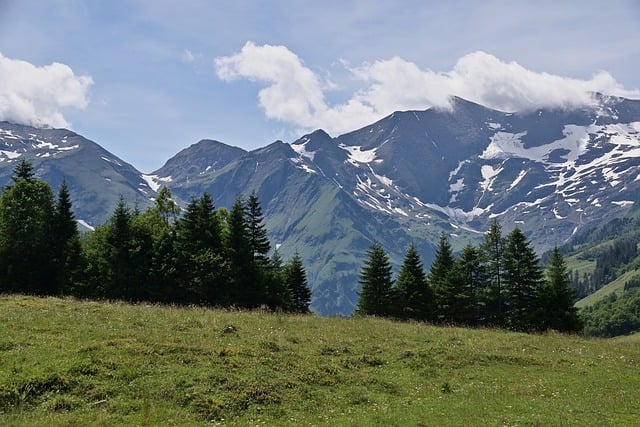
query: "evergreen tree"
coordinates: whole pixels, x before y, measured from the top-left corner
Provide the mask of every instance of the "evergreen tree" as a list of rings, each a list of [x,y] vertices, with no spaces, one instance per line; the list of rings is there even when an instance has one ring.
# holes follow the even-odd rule
[[[286,284],[292,298],[292,312],[305,314],[310,312],[309,308],[311,301],[311,292],[308,286],[305,270],[300,256],[298,252],[295,252],[294,256],[286,266],[284,275]]]
[[[582,326],[577,309],[574,305],[575,301],[575,294],[571,287],[571,280],[564,259],[556,245],[552,252],[550,261],[547,270],[547,280],[544,291],[544,300],[545,324],[546,328],[552,329],[565,332],[576,332],[580,330]]]
[[[442,231],[433,261],[428,276],[428,281],[434,292],[436,304],[436,320],[443,322],[452,322],[455,315],[456,307],[455,292],[452,286],[451,277],[455,259],[453,255],[451,246],[444,232]]]
[[[199,199],[192,199],[186,209],[183,217],[176,224],[176,247],[177,269],[180,273],[179,282],[179,289],[182,293],[181,300],[194,303],[205,303],[211,305],[226,305],[230,303],[229,288],[227,284],[229,276],[228,271],[228,264],[224,251],[222,228],[211,197],[208,193],[204,193]]]
[[[66,180],[63,181],[59,189],[52,220],[52,244],[55,248],[54,253],[54,261],[56,272],[57,289],[65,293],[69,293],[78,296],[82,296],[86,293],[83,275],[86,265],[82,250],[78,228],[72,208],[72,204]]]
[[[260,280],[254,259],[254,248],[252,247],[246,218],[247,218],[244,201],[242,197],[238,197],[231,209],[228,216],[227,227],[228,231],[227,236],[227,249],[229,256],[233,303],[241,307],[246,307],[250,308],[259,306],[265,302],[264,293],[264,281]]]
[[[267,270],[266,291],[267,298],[266,303],[273,310],[293,311],[294,309],[292,293],[286,282],[285,267],[284,263],[277,249],[272,253]]]
[[[379,243],[375,241],[366,253],[368,258],[365,262],[361,270],[358,281],[361,287],[356,313],[364,315],[389,316],[393,313],[393,291],[392,268],[387,254]]]
[[[396,282],[395,292],[396,294],[396,313],[400,318],[424,321],[433,319],[433,294],[428,284],[422,261],[413,242],[407,250],[400,270]]]
[[[0,290],[45,295],[56,294],[60,291],[55,272],[52,224],[51,220],[54,212],[53,193],[49,185],[34,177],[33,166],[23,159],[14,169],[13,184],[5,188],[0,198]]]
[[[479,293],[479,300],[481,321],[484,325],[497,326],[504,325],[505,299],[502,278],[504,271],[504,239],[502,235],[502,229],[499,223],[494,219],[479,249],[483,268],[486,273],[485,280]]]
[[[255,191],[252,191],[246,202],[246,219],[249,243],[252,249],[254,261],[260,266],[264,266],[269,262],[268,254],[270,250],[270,243],[267,234],[266,226],[263,224],[264,218],[259,200],[256,195]]]
[[[478,294],[485,279],[479,253],[477,249],[469,244],[464,249],[455,262],[451,278],[452,288],[452,292],[455,302],[456,309],[453,315],[453,322],[468,325],[475,325],[479,323],[480,317]]]
[[[543,303],[542,294],[544,283],[543,271],[540,265],[537,255],[529,242],[519,228],[515,228],[507,237],[504,254],[504,275],[503,284],[507,296],[506,315],[506,324],[512,329],[524,331],[540,330],[544,328],[542,307]]]

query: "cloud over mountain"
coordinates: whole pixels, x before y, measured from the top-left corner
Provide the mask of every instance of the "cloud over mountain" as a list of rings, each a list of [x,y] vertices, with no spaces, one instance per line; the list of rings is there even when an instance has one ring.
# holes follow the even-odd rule
[[[4,120],[37,127],[49,126],[54,127],[68,127],[69,125],[63,114],[64,110],[71,108],[84,109],[89,103],[88,92],[93,82],[92,78],[88,76],[77,76],[69,66],[55,62],[49,65],[37,66],[26,61],[9,58],[0,53],[0,120]]]
[[[332,133],[340,133],[360,127],[394,111],[435,107],[445,109],[451,108],[451,96],[458,96],[492,108],[508,112],[532,110],[538,108],[566,108],[591,104],[593,92],[630,97],[640,97],[640,90],[628,90],[621,86],[610,73],[601,70],[586,80],[571,78],[529,70],[515,62],[505,62],[487,52],[477,51],[461,57],[450,71],[442,72],[421,69],[418,65],[398,57],[348,68],[352,78],[362,86],[349,96],[346,102],[333,105],[327,104],[324,91],[335,89],[330,82],[323,82],[317,73],[305,66],[302,60],[285,46],[258,45],[248,41],[241,50],[233,55],[215,58],[214,63],[218,77],[226,81],[245,79],[266,84],[258,93],[259,103],[266,116],[296,125],[305,129],[322,128]]]

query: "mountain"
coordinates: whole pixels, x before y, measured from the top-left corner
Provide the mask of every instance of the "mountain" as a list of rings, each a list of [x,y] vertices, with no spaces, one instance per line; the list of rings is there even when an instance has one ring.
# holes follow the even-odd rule
[[[141,175],[134,167],[110,153],[95,143],[71,131],[64,129],[42,129],[5,122],[0,122],[0,187],[10,184],[14,166],[23,158],[33,164],[36,175],[50,184],[55,192],[63,180],[67,182],[77,218],[81,223],[90,228],[103,223],[113,210],[121,196],[132,206],[136,204],[142,208],[149,203],[149,198],[155,194]]]
[[[449,234],[455,249],[480,238],[494,218],[501,222],[506,233],[518,225],[532,240],[539,251],[563,243],[584,227],[623,215],[640,196],[640,101],[597,95],[593,106],[576,109],[539,110],[521,113],[503,113],[458,98],[453,100],[453,110],[400,111],[364,128],[333,138],[320,129],[290,144],[278,142],[251,152],[236,151],[211,169],[221,147],[216,143],[209,157],[205,150],[190,148],[179,153],[182,164],[191,166],[190,179],[175,180],[169,171],[172,161],[154,173],[156,183],[166,183],[181,201],[208,190],[220,206],[230,206],[237,195],[255,190],[264,205],[269,231],[285,257],[298,250],[306,261],[314,294],[313,309],[322,314],[350,314],[357,300],[357,275],[367,247],[375,240],[381,241],[395,263],[399,263],[409,242],[416,242],[427,266],[433,254],[433,244],[442,230]]]
[[[18,157],[33,161],[38,175],[56,187],[64,175],[70,185],[77,217],[96,225],[109,215],[121,193],[130,203],[145,204],[161,185],[167,185],[182,206],[205,191],[211,194],[217,207],[230,207],[238,196],[255,190],[261,202],[272,242],[286,259],[297,250],[304,261],[313,291],[312,309],[321,314],[350,314],[357,303],[358,277],[368,246],[376,240],[381,242],[395,265],[399,265],[409,244],[414,241],[428,267],[440,232],[447,233],[455,250],[480,239],[494,219],[502,223],[505,234],[518,225],[541,252],[557,244],[561,245],[585,228],[625,215],[640,197],[640,101],[595,94],[593,106],[512,113],[501,112],[458,98],[452,100],[452,109],[397,112],[363,128],[333,138],[320,129],[289,144],[278,141],[250,152],[217,141],[203,140],[181,151],[153,174],[144,175],[90,141],[67,130],[37,129],[0,122],[0,178],[7,182]]]

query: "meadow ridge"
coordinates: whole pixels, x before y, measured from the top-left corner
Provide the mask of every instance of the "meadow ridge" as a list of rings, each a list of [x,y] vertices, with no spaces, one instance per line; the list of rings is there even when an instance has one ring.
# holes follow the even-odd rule
[[[628,426],[640,424],[640,344],[637,335],[606,340],[551,333],[536,335],[485,329],[470,329],[398,322],[372,317],[343,318],[169,306],[3,295],[0,302],[0,425],[22,426],[149,425],[438,426],[478,425],[491,426],[559,425]]]

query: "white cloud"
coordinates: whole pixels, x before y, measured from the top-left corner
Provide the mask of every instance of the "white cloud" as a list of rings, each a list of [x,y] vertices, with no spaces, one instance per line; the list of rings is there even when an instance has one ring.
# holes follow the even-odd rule
[[[459,59],[451,71],[441,72],[420,69],[416,64],[397,57],[351,68],[352,78],[364,85],[344,103],[330,106],[326,103],[323,90],[332,86],[323,85],[318,75],[304,65],[298,57],[284,46],[257,45],[248,41],[239,53],[229,56],[215,58],[214,63],[219,77],[226,81],[243,78],[268,84],[258,92],[259,104],[267,116],[307,129],[320,127],[331,133],[339,133],[356,129],[397,110],[424,109],[431,107],[451,109],[451,97],[456,96],[499,110],[512,112],[547,107],[567,108],[592,103],[592,92],[629,97],[640,97],[640,90],[626,90],[608,72],[600,71],[588,80],[575,79],[527,69],[515,62],[504,62],[494,56],[481,51],[468,54]]]
[[[37,127],[49,126],[54,127],[70,127],[63,114],[64,109],[73,108],[84,109],[88,104],[88,91],[93,82],[92,78],[88,76],[76,76],[71,68],[65,64],[57,63],[39,67],[25,61],[8,58],[0,53],[0,120],[10,121]]]

